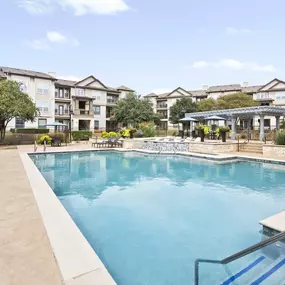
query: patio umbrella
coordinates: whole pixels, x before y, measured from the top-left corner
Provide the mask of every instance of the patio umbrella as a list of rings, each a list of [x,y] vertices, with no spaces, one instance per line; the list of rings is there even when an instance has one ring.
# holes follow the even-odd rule
[[[226,119],[222,117],[213,115],[214,116],[211,116],[204,119],[207,120],[211,120],[216,121],[214,120],[218,121],[221,120],[225,121]]]
[[[189,122],[193,121],[194,122],[198,120],[195,119],[190,117],[186,117],[182,119],[179,120],[183,122],[189,121]]]

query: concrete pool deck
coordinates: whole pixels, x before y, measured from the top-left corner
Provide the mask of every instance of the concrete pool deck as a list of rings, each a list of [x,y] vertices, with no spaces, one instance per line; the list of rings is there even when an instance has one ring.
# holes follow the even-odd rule
[[[50,284],[55,285],[65,284],[70,285],[112,285],[116,284],[100,260],[74,223],[27,154],[33,151],[33,146],[19,146],[17,150],[0,150],[0,177],[1,181],[0,196],[0,284],[7,285],[29,285],[33,284],[40,285]],[[178,153],[182,155],[209,158],[217,157],[229,159],[234,158],[245,158],[261,160],[267,162],[273,161],[285,163],[285,156],[278,156],[242,153],[221,153],[216,156],[193,153]],[[67,146],[47,148],[47,152],[81,151],[94,150],[89,143]],[[121,151],[132,151],[123,149],[115,149]],[[140,151],[151,154],[155,152]],[[38,152],[42,151],[39,147]]]
[[[64,284],[55,258],[54,257],[50,243],[34,196],[19,155],[18,150],[0,150],[0,181],[1,181],[0,194],[0,285],[29,285],[33,284],[42,285],[60,285]]]

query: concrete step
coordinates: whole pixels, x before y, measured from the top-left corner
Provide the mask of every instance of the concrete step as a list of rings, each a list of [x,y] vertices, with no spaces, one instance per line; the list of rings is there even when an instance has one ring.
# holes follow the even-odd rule
[[[248,144],[244,144],[240,145],[240,151],[242,152],[259,153],[263,153],[263,144],[256,144],[246,143]]]

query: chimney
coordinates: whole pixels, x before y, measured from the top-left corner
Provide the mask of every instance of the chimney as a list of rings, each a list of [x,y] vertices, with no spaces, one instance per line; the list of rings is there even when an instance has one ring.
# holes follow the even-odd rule
[[[208,85],[202,85],[202,90],[206,90],[210,87]]]
[[[242,86],[243,84],[243,87],[248,87],[249,85],[249,83],[247,82],[243,82]]]
[[[48,76],[49,75],[52,77],[56,78],[56,72],[48,72]]]

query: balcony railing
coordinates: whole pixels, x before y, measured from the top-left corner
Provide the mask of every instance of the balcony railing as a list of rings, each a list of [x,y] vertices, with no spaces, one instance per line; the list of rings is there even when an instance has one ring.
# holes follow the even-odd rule
[[[167,108],[167,104],[157,104],[157,109]]]
[[[118,101],[118,99],[107,99],[107,104],[116,104]]]
[[[88,110],[86,110],[80,109],[80,115],[90,115],[90,111]]]
[[[55,109],[55,115],[64,116],[68,116],[70,114],[69,110],[64,110],[64,111],[57,109]]]
[[[70,99],[70,94],[64,94],[64,96],[59,94],[60,93],[55,93],[55,98],[58,99]]]

